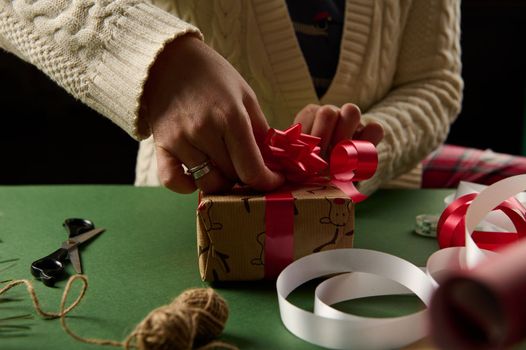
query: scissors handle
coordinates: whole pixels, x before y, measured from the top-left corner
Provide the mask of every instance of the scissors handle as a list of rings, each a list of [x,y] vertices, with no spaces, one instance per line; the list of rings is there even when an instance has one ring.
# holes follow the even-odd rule
[[[64,268],[65,262],[68,256],[68,250],[63,248],[59,248],[59,249],[45,257],[42,258],[35,261],[31,264],[31,271],[32,275],[41,280],[47,286],[53,286],[56,281],[64,272]]]

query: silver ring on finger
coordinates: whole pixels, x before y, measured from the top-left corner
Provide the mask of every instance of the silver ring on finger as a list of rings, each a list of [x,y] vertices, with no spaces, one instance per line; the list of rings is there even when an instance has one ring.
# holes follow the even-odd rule
[[[185,170],[185,174],[190,175],[194,178],[195,182],[207,174],[212,170],[212,166],[210,162],[207,160],[206,161],[200,164],[190,168],[187,167]]]

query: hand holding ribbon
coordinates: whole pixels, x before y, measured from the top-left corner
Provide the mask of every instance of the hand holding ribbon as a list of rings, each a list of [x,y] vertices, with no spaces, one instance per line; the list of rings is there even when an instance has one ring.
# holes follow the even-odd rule
[[[357,190],[352,182],[361,181],[370,178],[376,170],[378,162],[377,153],[373,144],[367,141],[355,140],[344,140],[340,142],[333,148],[330,158],[330,166],[325,160],[321,158],[319,144],[321,138],[301,133],[301,124],[295,124],[284,131],[269,129],[264,144],[261,149],[266,165],[271,169],[282,173],[290,183],[330,183],[338,187],[356,203],[367,198]]]

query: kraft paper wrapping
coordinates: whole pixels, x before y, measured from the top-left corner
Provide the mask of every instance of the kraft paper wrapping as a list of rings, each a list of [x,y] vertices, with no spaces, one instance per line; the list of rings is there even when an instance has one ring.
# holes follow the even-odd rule
[[[206,281],[228,281],[257,280],[265,278],[265,231],[266,227],[265,208],[265,195],[251,193],[244,189],[237,189],[230,195],[203,195],[197,210],[197,231],[200,277]],[[291,191],[294,205],[293,259],[295,260],[312,253],[338,248],[351,248],[353,244],[354,228],[354,203],[341,191],[334,186],[318,186],[302,187]]]

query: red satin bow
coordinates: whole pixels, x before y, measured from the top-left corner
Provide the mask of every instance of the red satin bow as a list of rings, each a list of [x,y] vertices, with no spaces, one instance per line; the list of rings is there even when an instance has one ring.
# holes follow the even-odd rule
[[[504,232],[474,231],[471,236],[480,248],[490,250],[495,250],[500,248],[507,244],[514,242],[519,238],[523,238],[526,234],[526,209],[514,198],[510,198],[499,205],[493,210],[499,210],[509,217],[518,232]],[[476,193],[470,193],[460,197],[451,203],[443,212],[437,224],[437,237],[440,248],[465,245],[465,215],[469,206],[476,196]]]
[[[352,185],[352,181],[361,181],[371,177],[376,170],[378,162],[376,149],[373,144],[367,141],[351,140],[343,140],[334,147],[330,159],[330,172],[328,173],[329,164],[321,158],[319,144],[321,138],[301,133],[301,124],[295,124],[284,131],[269,129],[264,144],[261,148],[263,157],[268,167],[283,174],[289,182],[298,183],[311,183],[330,182],[338,187],[353,199],[355,203],[367,198]]]

